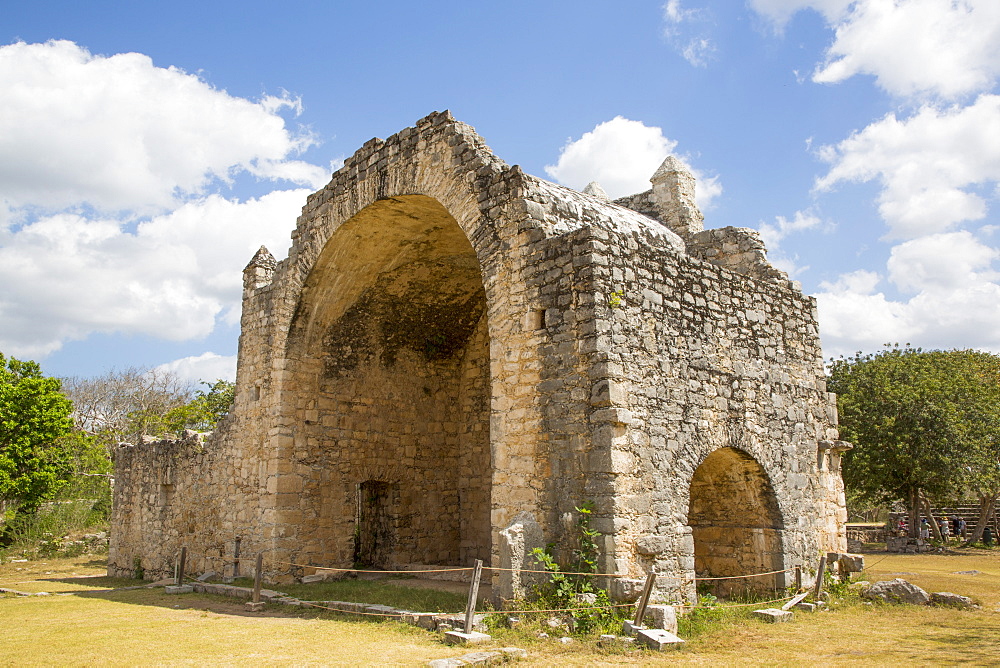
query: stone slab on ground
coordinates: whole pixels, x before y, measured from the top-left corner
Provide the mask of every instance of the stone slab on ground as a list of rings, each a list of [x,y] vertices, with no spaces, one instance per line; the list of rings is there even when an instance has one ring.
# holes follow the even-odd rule
[[[809,591],[798,593],[795,597],[794,597],[785,603],[781,608],[781,610],[786,611],[791,609],[796,606],[803,601],[810,593]]]
[[[248,601],[244,604],[247,610],[253,612],[259,612],[263,610],[266,605],[265,601],[256,602]]]
[[[490,641],[493,638],[487,634],[474,631],[467,633],[454,630],[445,632],[444,637],[445,642],[450,645],[466,645],[479,644]]]
[[[169,594],[182,594],[191,593],[194,591],[194,587],[190,585],[169,585],[164,588],[164,593]]]
[[[662,629],[645,629],[637,631],[636,638],[637,642],[656,650],[664,650],[681,646],[685,641],[672,633]]]
[[[815,603],[811,603],[802,601],[797,603],[794,607],[795,610],[803,611],[808,612],[814,612],[817,610],[817,606]]]
[[[409,611],[402,611],[400,619],[405,623],[427,630],[434,630],[435,626],[434,613],[425,613]]]
[[[206,571],[196,578],[200,582],[205,582],[217,576],[214,571]]]
[[[757,618],[769,623],[778,623],[791,621],[793,614],[792,612],[774,608],[770,608],[766,609],[756,610],[753,613]]]

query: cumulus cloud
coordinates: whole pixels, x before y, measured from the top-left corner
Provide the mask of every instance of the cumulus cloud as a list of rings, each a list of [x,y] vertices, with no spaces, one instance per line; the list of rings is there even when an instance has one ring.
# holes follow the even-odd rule
[[[190,196],[201,196],[212,183],[243,171],[264,179],[281,179],[316,188],[329,177],[326,169],[290,158],[314,142],[308,133],[289,131],[280,112],[300,112],[300,102],[289,95],[268,96],[257,102],[229,95],[181,69],[156,67],[148,56],[134,52],[100,57],[69,41],[53,41],[43,44],[17,43],[0,47],[0,90],[5,91],[0,111],[0,198],[10,207],[36,207],[49,212],[83,204],[108,212],[129,210],[147,214],[170,210]]]
[[[836,281],[822,284],[817,297],[825,349],[828,354],[849,354],[859,349],[871,350],[889,342],[908,342],[930,348],[973,347],[1000,351],[1000,274],[993,267],[1000,255],[1000,251],[983,243],[967,231],[926,236],[893,247],[887,266],[887,280],[905,295],[894,300],[882,289],[884,278],[877,273],[863,270],[845,274]]]
[[[836,24],[836,38],[828,51],[826,62],[815,71],[814,80],[823,83],[842,81],[857,74],[871,74],[885,91],[901,96],[924,94],[952,98],[989,89],[1000,72],[1000,4],[993,0],[870,0],[856,3],[848,14]]]
[[[661,128],[617,116],[611,120],[599,124],[591,131],[585,133],[578,139],[568,141],[561,151],[557,164],[545,166],[546,174],[561,183],[579,190],[592,181],[598,181],[612,199],[648,190],[651,186],[649,180],[663,161],[677,147],[677,141],[665,137]],[[707,176],[684,161],[697,180],[696,195],[697,205],[704,210],[710,207],[713,199],[722,193],[722,188],[717,176]]]
[[[171,372],[182,380],[195,384],[203,382],[213,383],[217,380],[235,381],[236,375],[237,360],[236,356],[224,356],[211,352],[207,352],[200,355],[183,358],[157,366],[155,370]]]
[[[807,270],[809,266],[798,266],[798,256],[791,256],[784,252],[780,243],[789,235],[808,230],[812,230],[820,228],[831,229],[831,225],[824,225],[821,219],[810,211],[797,211],[791,220],[782,216],[776,216],[774,223],[761,223],[758,229],[762,240],[768,250],[768,258],[770,262],[793,278]]]
[[[843,183],[873,181],[879,183],[878,209],[889,230],[885,239],[900,242],[889,248],[884,274],[865,270],[846,273],[838,280],[823,284],[817,296],[826,352],[841,354],[874,349],[886,342],[908,342],[927,347],[978,347],[1000,351],[1000,284],[995,267],[1000,251],[986,243],[996,226],[983,223],[978,232],[960,229],[989,217],[989,205],[1000,189],[1000,97],[993,92],[1000,74],[1000,4],[993,0],[751,0],[751,6],[781,29],[795,12],[809,8],[821,14],[834,35],[812,78],[817,83],[838,83],[856,75],[870,75],[875,86],[895,96],[904,105],[837,143],[819,148],[818,156],[830,165],[828,172],[816,180],[816,193],[824,193]]]
[[[889,280],[901,290],[910,292],[947,293],[975,285],[985,285],[996,281],[1000,276],[991,266],[1000,256],[1000,251],[979,241],[968,230],[951,233],[930,235],[902,243],[893,248],[887,264]]]
[[[828,190],[840,182],[878,180],[883,187],[879,199],[880,213],[889,225],[891,237],[907,238],[944,231],[964,221],[983,219],[987,212],[987,204],[983,196],[969,189],[974,186],[1000,181],[1000,96],[985,93],[972,104],[940,110],[926,105],[907,119],[899,120],[895,114],[890,114],[837,144],[821,148],[818,155],[831,164],[830,172],[816,181],[817,188]]]
[[[992,0],[762,0],[750,0],[754,9],[781,26],[798,10],[812,9],[821,13],[836,35],[812,78],[820,83],[837,83],[858,74],[872,75],[880,87],[892,94],[900,96],[928,95],[944,98],[953,98],[990,89],[1000,73],[1000,3]]]
[[[905,301],[893,300],[880,291],[871,293],[853,292],[838,283],[824,286],[824,290],[816,294],[823,333],[824,352],[828,355],[847,355],[859,350],[874,350],[886,343],[907,342],[928,348],[972,347],[1000,352],[1000,311],[995,307],[1000,300],[1000,286],[995,283],[973,283],[949,292],[934,291],[922,292]]]
[[[231,323],[238,322],[241,296],[241,270],[263,242],[279,257],[288,247],[289,235],[308,190],[275,191],[258,199],[242,202],[211,195],[139,224],[132,232],[123,221],[112,218],[89,219],[74,213],[59,213],[0,233],[0,320],[0,350],[19,356],[37,358],[57,350],[67,340],[83,339],[92,332],[139,334],[176,341],[207,337],[219,317]]]
[[[705,67],[718,49],[710,35],[711,15],[706,8],[684,8],[680,0],[669,0],[663,5],[664,27],[664,36],[689,64],[696,67]]]

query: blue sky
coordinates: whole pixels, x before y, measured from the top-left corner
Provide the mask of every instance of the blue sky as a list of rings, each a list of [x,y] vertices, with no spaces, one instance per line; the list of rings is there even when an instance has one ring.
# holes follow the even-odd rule
[[[298,2],[277,9],[265,2],[5,2],[0,41],[0,353],[38,360],[53,375],[95,375],[113,367],[165,365],[195,380],[232,376],[238,331],[240,271],[261,243],[283,258],[299,207],[343,160],[372,136],[387,136],[442,108],[475,127],[500,157],[530,173],[577,188],[596,178],[613,197],[645,190],[652,172],[669,152],[683,158],[696,173],[707,227],[734,225],[761,230],[772,259],[818,299],[826,355],[875,350],[886,341],[1000,351],[1000,228],[996,209],[1000,179],[1000,4],[993,0],[754,0],[745,2],[518,2]]]

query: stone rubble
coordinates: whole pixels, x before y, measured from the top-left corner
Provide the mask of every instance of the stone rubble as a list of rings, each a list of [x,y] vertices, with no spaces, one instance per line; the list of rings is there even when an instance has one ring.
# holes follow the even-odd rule
[[[921,588],[901,578],[896,578],[890,581],[879,581],[862,591],[862,597],[872,600],[880,600],[887,603],[902,603],[918,605],[927,604],[930,600],[928,593]]]

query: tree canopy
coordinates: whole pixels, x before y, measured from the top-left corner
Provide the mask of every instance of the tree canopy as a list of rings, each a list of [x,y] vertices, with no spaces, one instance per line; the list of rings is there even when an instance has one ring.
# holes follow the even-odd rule
[[[73,404],[60,392],[61,384],[58,379],[43,376],[38,363],[9,358],[0,353],[0,506],[18,505],[23,511],[31,511],[56,492],[72,471],[72,464],[65,448],[60,446],[59,441],[71,432],[73,425],[70,416]]]
[[[73,402],[77,428],[96,438],[109,449],[121,442],[135,442],[143,436],[161,436],[176,435],[186,429],[209,431],[227,414],[233,400],[234,383],[218,379],[215,383],[202,383],[209,387],[209,391],[195,390],[191,384],[168,371],[131,367],[123,370],[114,370],[94,378],[71,378],[66,380],[66,392]]]
[[[845,455],[843,468],[846,487],[871,500],[886,502],[906,501],[915,519],[917,505],[929,498],[947,501],[969,493],[994,490],[1000,485],[1000,357],[976,350],[924,351],[918,348],[893,346],[874,354],[861,354],[833,361],[830,371],[829,389],[838,395],[841,436],[855,444],[855,449]]]

